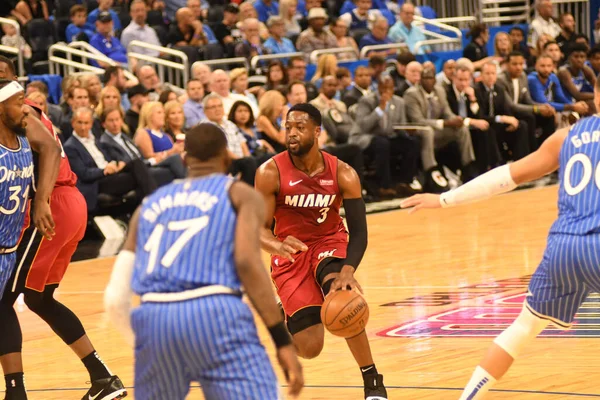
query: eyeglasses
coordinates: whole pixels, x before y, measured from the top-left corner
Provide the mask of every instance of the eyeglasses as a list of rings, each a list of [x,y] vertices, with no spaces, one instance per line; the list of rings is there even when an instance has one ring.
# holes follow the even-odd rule
[[[220,105],[208,106],[205,108],[205,110],[209,110],[223,108],[223,106],[221,103]]]

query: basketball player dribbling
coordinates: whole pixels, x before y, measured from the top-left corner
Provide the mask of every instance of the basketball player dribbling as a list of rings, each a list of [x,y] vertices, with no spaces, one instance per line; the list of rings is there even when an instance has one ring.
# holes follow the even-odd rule
[[[26,215],[25,224],[16,253],[17,262],[0,302],[0,363],[4,372],[6,384],[6,400],[27,400],[27,395],[24,380],[24,371],[21,352],[23,340],[18,318],[13,306],[19,294],[23,292],[26,305],[49,325],[58,336],[75,352],[89,372],[91,387],[82,399],[106,400],[125,397],[126,391],[118,377],[114,376],[99,358],[80,321],[74,313],[54,298],[54,293],[65,273],[79,242],[84,237],[87,221],[87,207],[84,199],[76,186],[77,179],[71,168],[50,120],[35,104],[24,100],[28,112],[26,133],[34,152],[34,164],[39,180],[31,207],[32,216]],[[0,55],[0,78],[16,79],[14,68],[11,60]],[[35,218],[39,219],[40,209],[52,212],[48,220],[40,226],[39,222],[30,224]],[[49,225],[53,234],[44,234]]]
[[[348,288],[362,290],[353,275],[367,248],[367,230],[365,206],[362,198],[360,182],[355,170],[333,156],[319,150],[318,139],[321,129],[321,114],[314,106],[304,103],[293,106],[288,112],[285,125],[288,150],[277,155],[260,167],[256,174],[255,187],[265,197],[267,208],[265,223],[261,239],[262,248],[271,254],[272,279],[275,285],[286,316],[286,322],[299,356],[309,359],[319,356],[324,344],[324,327],[320,318],[320,309],[326,295],[333,291]],[[345,339],[362,373],[364,384],[365,399],[374,400],[388,399],[383,381],[374,364],[367,335],[364,329],[359,335]],[[345,227],[339,213],[343,201],[349,233]],[[274,235],[270,230],[275,219]]]
[[[559,328],[568,329],[578,309],[589,293],[600,291],[600,168],[600,115],[595,115],[581,120],[569,128],[560,129],[547,139],[537,151],[514,163],[496,168],[458,188],[440,195],[427,194],[417,195],[402,202],[401,207],[415,207],[410,211],[426,208],[448,207],[480,200],[512,190],[520,184],[537,179],[560,168],[559,179],[558,218],[551,227],[544,255],[529,284],[529,291],[521,312],[514,322],[496,338],[481,363],[477,366],[460,399],[465,400],[478,400],[483,398],[490,389],[507,371],[523,349],[551,322]],[[594,101],[596,109],[600,110],[600,78],[595,85]]]

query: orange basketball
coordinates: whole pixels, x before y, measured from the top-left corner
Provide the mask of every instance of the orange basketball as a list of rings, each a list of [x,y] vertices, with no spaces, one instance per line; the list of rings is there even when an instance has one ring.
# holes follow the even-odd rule
[[[332,293],[327,296],[321,309],[321,319],[326,329],[334,335],[346,338],[355,336],[363,331],[367,324],[369,317],[369,308],[367,302],[359,293],[349,290],[340,290]]]

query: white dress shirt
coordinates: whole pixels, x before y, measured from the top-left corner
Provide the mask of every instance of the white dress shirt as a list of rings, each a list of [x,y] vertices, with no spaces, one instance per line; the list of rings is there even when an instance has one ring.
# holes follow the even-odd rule
[[[76,139],[80,141],[85,148],[92,157],[98,168],[103,169],[108,165],[108,161],[106,159],[104,155],[98,148],[95,141],[95,138],[91,132],[88,133],[88,137],[85,138],[80,136],[73,130],[73,135]]]

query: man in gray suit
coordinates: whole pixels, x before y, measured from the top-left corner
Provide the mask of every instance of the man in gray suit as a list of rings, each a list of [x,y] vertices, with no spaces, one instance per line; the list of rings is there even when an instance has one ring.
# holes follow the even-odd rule
[[[529,90],[528,79],[524,69],[525,58],[521,52],[513,51],[508,55],[506,70],[498,76],[497,85],[503,89],[507,94],[506,98],[510,102],[510,106],[514,116],[518,119],[526,122],[529,128],[529,143],[530,151],[535,151],[538,147],[537,140],[534,133],[537,127],[541,128],[543,132],[543,137],[547,137],[553,133],[556,129],[555,118],[556,110],[549,104],[538,104],[534,103]]]
[[[358,103],[356,113],[356,120],[361,130],[352,132],[349,142],[356,144],[362,148],[375,165],[377,182],[380,188],[380,193],[388,192],[392,195],[394,191],[401,195],[409,194],[412,190],[407,184],[412,183],[417,173],[417,160],[419,152],[419,144],[417,139],[408,135],[404,132],[396,132],[393,126],[407,123],[404,101],[401,97],[394,95],[394,80],[388,75],[382,75],[379,80],[377,92],[361,98]],[[392,171],[399,171],[395,179],[399,184],[392,188]]]
[[[473,178],[476,174],[475,159],[472,143],[468,128],[462,117],[455,115],[449,107],[444,89],[435,85],[435,71],[431,69],[424,69],[421,76],[421,83],[407,90],[404,96],[406,103],[406,111],[411,122],[429,127],[432,129],[417,131],[422,140],[421,149],[421,156],[423,167],[426,172],[426,187],[429,191],[441,192],[449,189],[447,182],[435,158],[435,149],[444,147],[453,142],[457,142],[460,152],[463,182]]]

